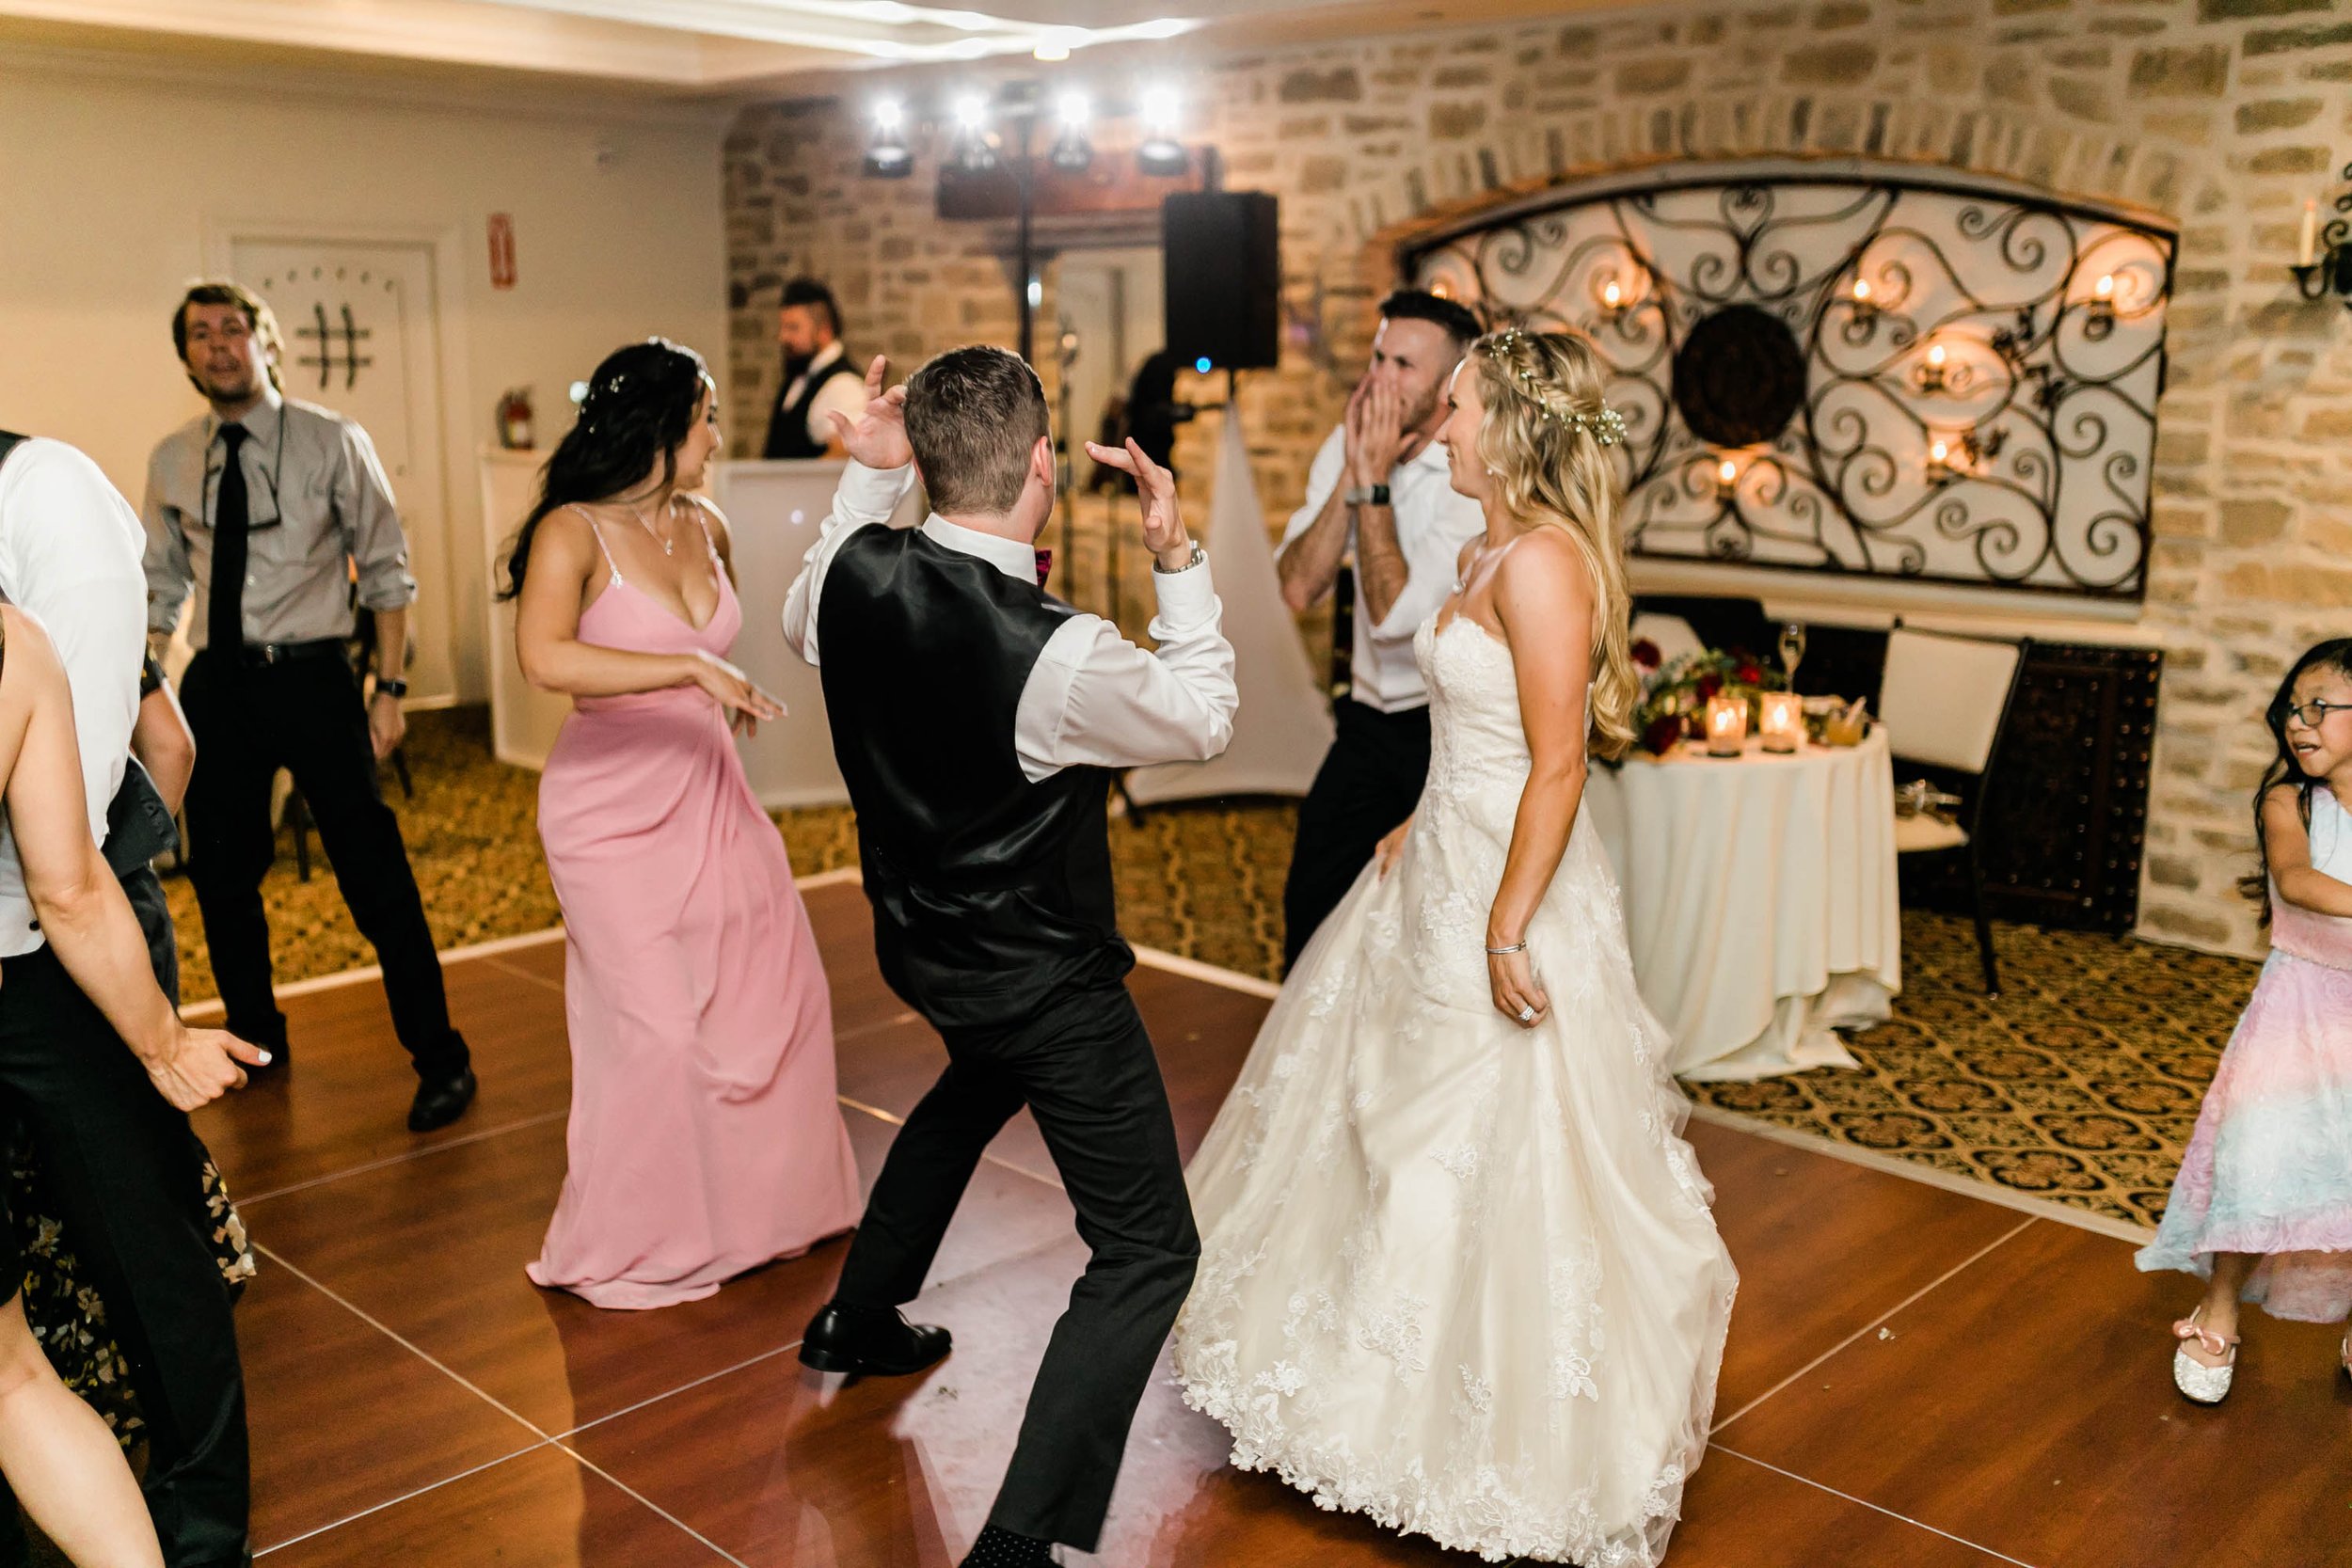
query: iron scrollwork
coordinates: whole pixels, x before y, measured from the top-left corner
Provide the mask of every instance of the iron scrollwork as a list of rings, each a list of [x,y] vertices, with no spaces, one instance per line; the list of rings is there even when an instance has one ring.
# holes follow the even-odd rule
[[[1406,256],[1409,275],[1482,309],[1493,325],[1577,326],[1592,337],[1610,365],[1609,399],[1628,421],[1627,440],[1614,450],[1628,484],[1628,546],[1634,553],[2130,599],[2144,594],[2150,524],[2150,479],[2175,245],[2170,232],[2111,214],[2008,191],[1878,178],[1773,175],[1581,198],[1434,240]]]

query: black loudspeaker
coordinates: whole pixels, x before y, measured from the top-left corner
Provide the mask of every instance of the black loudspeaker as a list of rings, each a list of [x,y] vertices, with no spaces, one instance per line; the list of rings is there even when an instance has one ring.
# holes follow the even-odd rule
[[[1221,192],[1172,194],[1163,201],[1165,343],[1178,363],[1219,369],[1269,369],[1279,363],[1281,281],[1277,198],[1268,193]]]

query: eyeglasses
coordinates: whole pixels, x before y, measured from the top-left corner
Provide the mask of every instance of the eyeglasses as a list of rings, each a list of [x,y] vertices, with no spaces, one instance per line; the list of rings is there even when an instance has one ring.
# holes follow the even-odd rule
[[[2316,700],[2287,708],[2287,716],[2307,727],[2315,730],[2323,724],[2328,713],[2339,711],[2352,712],[2352,704],[2338,704]]]

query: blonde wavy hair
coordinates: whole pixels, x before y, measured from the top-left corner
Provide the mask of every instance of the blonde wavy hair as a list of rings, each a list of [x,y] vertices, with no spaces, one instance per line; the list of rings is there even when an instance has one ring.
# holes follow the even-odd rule
[[[1466,358],[1474,367],[1483,412],[1477,442],[1479,459],[1499,483],[1503,505],[1523,525],[1557,528],[1572,540],[1586,567],[1595,594],[1590,747],[1603,758],[1620,758],[1632,747],[1639,682],[1629,651],[1629,596],[1621,531],[1622,482],[1608,449],[1623,437],[1623,420],[1604,404],[1605,365],[1586,336],[1573,331],[1532,333],[1515,328],[1481,337]]]

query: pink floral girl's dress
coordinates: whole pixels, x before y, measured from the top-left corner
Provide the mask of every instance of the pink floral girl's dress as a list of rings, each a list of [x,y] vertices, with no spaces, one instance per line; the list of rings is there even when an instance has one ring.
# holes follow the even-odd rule
[[[2178,1270],[2209,1277],[2217,1252],[2263,1255],[2243,1293],[2277,1319],[2336,1323],[2352,1311],[2352,920],[2317,915],[2278,898],[2273,888],[2272,950],[2207,1093],[2156,1237],[2135,1259],[2141,1271]],[[2352,884],[2352,816],[2324,785],[2312,793],[2312,864],[2326,875]]]

